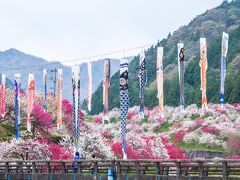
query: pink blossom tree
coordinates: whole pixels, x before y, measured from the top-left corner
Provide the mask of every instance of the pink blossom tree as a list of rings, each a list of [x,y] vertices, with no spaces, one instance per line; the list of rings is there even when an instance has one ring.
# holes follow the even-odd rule
[[[31,139],[23,140],[22,139],[17,141],[17,140],[14,139],[9,142],[1,142],[0,145],[0,159],[16,159],[29,160],[50,159],[52,155],[52,153],[49,149],[47,144],[45,143],[40,143],[36,140]]]
[[[227,145],[228,149],[235,150],[235,151],[239,151],[240,147],[240,137],[238,133],[236,131],[235,133],[231,133],[228,137],[227,141]]]

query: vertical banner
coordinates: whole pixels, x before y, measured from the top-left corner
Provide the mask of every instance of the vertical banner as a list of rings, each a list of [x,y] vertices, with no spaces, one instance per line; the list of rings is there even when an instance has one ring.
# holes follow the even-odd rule
[[[90,112],[91,111],[91,107],[92,93],[92,63],[88,63],[88,96],[87,103],[88,111]]]
[[[63,71],[62,69],[58,69],[57,74],[57,85],[58,89],[57,100],[57,127],[58,131],[60,129],[62,129],[62,79]]]
[[[120,102],[121,120],[121,133],[122,143],[123,159],[127,159],[126,146],[126,121],[128,112],[129,104],[128,86],[128,60],[126,59],[121,59],[120,64],[120,78],[119,82],[120,88]]]
[[[110,81],[110,59],[105,59],[104,66],[104,72],[103,89],[103,104],[104,108],[103,115],[103,122],[104,124],[104,120],[108,120],[109,121],[108,109],[109,101],[108,103],[109,99],[109,95]]]
[[[43,108],[45,112],[47,108],[46,104],[47,90],[47,69],[43,69],[43,84],[44,88],[43,97]]]
[[[145,90],[147,82],[147,77],[146,66],[145,53],[143,52],[140,53],[139,66],[139,81],[140,89],[139,93],[140,107],[139,118],[143,119],[144,117],[144,98]]]
[[[200,88],[202,92],[202,108],[207,108],[205,109],[209,108],[207,106],[207,98],[206,94],[207,82],[207,70],[208,66],[207,57],[207,49],[206,38],[200,38],[200,60],[199,64],[200,68],[201,82],[201,88]]]
[[[158,94],[157,96],[159,100],[159,110],[162,115],[164,109],[163,104],[164,104],[163,87],[163,47],[158,47],[157,52],[157,63],[156,67],[157,73],[156,77],[157,81],[157,86]]]
[[[221,72],[220,79],[221,77],[220,92],[220,104],[223,105],[224,103],[224,87],[226,72],[226,60],[228,48],[228,43],[229,35],[227,33],[223,32],[222,38],[222,42],[221,57]]]
[[[78,150],[78,142],[80,134],[80,70],[79,66],[73,66],[72,69],[72,86],[73,104],[73,134],[75,141],[75,146],[77,152]]]
[[[180,43],[176,46],[178,46],[178,66],[179,76],[179,80],[180,96],[180,107],[182,110],[185,109],[185,105],[184,90],[184,72],[185,74],[184,59],[185,56],[184,51],[184,44],[182,43]]]
[[[20,123],[20,74],[15,74],[14,87],[14,107],[15,123],[15,134],[16,140],[19,140],[19,131],[18,127]]]
[[[31,132],[31,121],[30,116],[33,109],[34,99],[35,95],[34,93],[35,87],[34,78],[34,74],[30,73],[29,75],[28,82],[28,99],[27,114],[27,128],[28,132]]]
[[[5,111],[5,104],[6,90],[6,75],[4,74],[2,74],[2,82],[0,86],[0,92],[1,90],[0,95],[0,102],[1,100],[0,105],[1,105],[0,108],[0,113],[2,117],[4,117],[6,112]]]

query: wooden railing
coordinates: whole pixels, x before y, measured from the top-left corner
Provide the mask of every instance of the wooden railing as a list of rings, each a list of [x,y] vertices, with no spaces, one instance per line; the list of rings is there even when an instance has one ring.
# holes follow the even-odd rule
[[[136,176],[140,175],[151,176],[165,176],[186,177],[223,177],[220,179],[228,179],[228,177],[236,177],[240,178],[240,160],[78,160],[77,163],[77,174],[100,175],[107,175],[108,169],[112,168],[117,176],[122,175],[132,175]],[[0,161],[0,174],[56,174],[68,174],[74,172],[73,161],[45,161],[17,161]]]

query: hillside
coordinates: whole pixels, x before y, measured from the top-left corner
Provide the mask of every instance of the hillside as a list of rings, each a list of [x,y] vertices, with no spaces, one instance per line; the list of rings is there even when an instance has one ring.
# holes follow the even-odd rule
[[[219,6],[204,13],[196,17],[187,25],[181,27],[171,35],[170,33],[168,37],[158,42],[156,46],[152,46],[145,52],[146,56],[148,84],[147,84],[145,100],[145,105],[149,107],[153,107],[157,105],[156,72],[156,63],[157,47],[162,46],[164,47],[164,55],[163,59],[164,69],[164,104],[172,106],[178,106],[179,102],[179,88],[178,81],[177,58],[177,42],[182,41],[185,46],[186,61],[185,72],[185,100],[188,105],[195,103],[199,106],[201,101],[200,80],[199,53],[199,37],[207,37],[208,53],[207,90],[207,95],[209,103],[219,103],[220,75],[220,66],[221,44],[222,32],[224,31],[230,34],[229,45],[229,49],[227,59],[227,71],[225,89],[225,101],[229,103],[240,101],[240,88],[239,84],[240,78],[240,11],[240,0],[236,0],[229,3],[225,1]],[[138,96],[139,90],[138,73],[139,69],[138,68],[139,56],[136,56],[129,66],[129,86],[130,106],[139,105],[139,100]],[[119,88],[118,84],[119,78],[119,71],[111,77],[110,98],[110,108],[119,107]],[[93,96],[93,105],[91,114],[95,114],[101,112],[103,108],[102,103],[102,86],[100,85]]]
[[[0,73],[6,74],[8,79],[7,83],[7,87],[12,88],[12,83],[9,81],[13,81],[15,77],[14,76],[15,73],[21,73],[21,88],[26,90],[28,81],[28,73],[34,73],[36,86],[36,90],[39,94],[43,92],[42,77],[42,71],[45,67],[48,71],[48,77],[47,82],[48,92],[53,93],[54,81],[53,83],[54,76],[54,72],[50,70],[61,68],[63,69],[63,97],[70,100],[72,99],[72,91],[69,91],[69,89],[72,85],[71,76],[71,67],[65,66],[59,62],[50,62],[44,59],[25,53],[13,48],[2,52],[0,52]],[[93,93],[97,89],[103,78],[103,72],[104,60],[93,61],[92,68],[92,72],[94,72],[93,77]],[[88,85],[87,76],[88,78],[87,71],[87,64],[83,63],[80,67],[81,85],[81,100],[87,97],[87,83]],[[112,64],[111,69],[112,74],[116,72],[119,68],[119,60],[114,60]]]

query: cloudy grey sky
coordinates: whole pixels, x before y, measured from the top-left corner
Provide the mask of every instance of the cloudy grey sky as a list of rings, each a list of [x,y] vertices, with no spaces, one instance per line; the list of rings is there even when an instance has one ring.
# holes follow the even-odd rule
[[[176,0],[84,0],[0,0],[0,52],[10,48],[15,48],[27,53],[42,57],[48,60],[57,60],[61,61],[100,54],[109,52],[143,45],[156,42],[167,36],[168,33],[177,30],[180,26],[188,24],[194,17],[220,4],[223,0],[183,0],[185,1]],[[126,55],[134,55],[138,51],[126,52]],[[111,56],[119,57],[124,56],[122,52]]]

